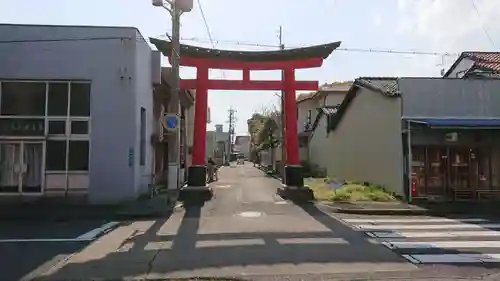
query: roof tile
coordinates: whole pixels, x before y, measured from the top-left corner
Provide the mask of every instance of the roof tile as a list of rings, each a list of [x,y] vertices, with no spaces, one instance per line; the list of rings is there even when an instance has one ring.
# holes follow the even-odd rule
[[[361,77],[357,79],[355,83],[357,83],[362,86],[368,87],[381,92],[387,95],[392,96],[396,96],[400,95],[399,87],[397,80],[399,78],[391,77]]]
[[[484,68],[490,69],[494,71],[500,71],[500,52],[463,52],[462,55],[474,61],[477,66]]]

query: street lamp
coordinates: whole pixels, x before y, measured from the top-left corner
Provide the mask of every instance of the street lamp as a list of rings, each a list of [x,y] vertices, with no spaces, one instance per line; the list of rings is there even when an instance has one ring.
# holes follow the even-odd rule
[[[180,118],[179,96],[180,86],[179,66],[180,56],[180,17],[183,12],[190,12],[193,8],[193,0],[152,0],[152,5],[156,7],[162,7],[170,13],[172,21],[172,34],[171,38],[172,48],[170,57],[171,59],[172,74],[171,91],[169,106],[169,114],[172,114]],[[168,145],[169,154],[168,152],[169,171],[168,182],[168,187],[175,186],[177,190],[180,185],[179,181],[180,167],[180,155],[179,151],[180,147],[180,135],[179,130],[177,127]]]

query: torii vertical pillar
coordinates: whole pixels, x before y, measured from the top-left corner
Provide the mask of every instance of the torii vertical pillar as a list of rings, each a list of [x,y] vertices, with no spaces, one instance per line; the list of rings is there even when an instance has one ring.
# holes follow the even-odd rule
[[[189,168],[188,173],[188,179],[187,186],[192,187],[206,187],[207,185],[206,179],[207,173],[207,169],[205,161],[206,147],[206,128],[207,120],[208,98],[208,91],[209,71],[208,67],[198,66],[197,69],[197,83],[196,88],[195,109],[194,124],[193,141],[192,160],[192,164]]]
[[[304,183],[303,178],[303,171],[300,164],[299,153],[298,132],[296,99],[295,76],[295,69],[291,68],[284,69],[284,103],[285,119],[286,159],[285,166],[284,185],[287,187],[303,187]]]

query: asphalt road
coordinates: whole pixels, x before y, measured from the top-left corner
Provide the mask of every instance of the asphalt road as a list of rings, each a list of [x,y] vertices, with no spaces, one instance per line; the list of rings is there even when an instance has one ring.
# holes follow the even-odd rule
[[[45,280],[120,280],[124,278],[141,278],[145,280],[161,280],[167,278],[218,277],[242,277],[253,280],[446,280],[466,280],[490,275],[490,279],[499,272],[494,269],[466,264],[443,265],[411,263],[399,253],[388,248],[376,239],[372,239],[345,221],[345,217],[334,214],[324,206],[310,204],[299,206],[282,199],[275,194],[280,183],[250,165],[225,167],[220,170],[220,180],[212,184],[215,191],[215,198],[200,208],[194,206],[176,210],[169,219],[130,222],[109,233],[57,266],[42,274]]]
[[[36,222],[36,221],[0,222],[0,281],[7,281],[18,280],[24,276],[33,275],[45,271],[54,265],[63,260],[73,253],[87,246],[92,241],[76,241],[76,238],[101,226],[106,223],[103,221],[69,221],[65,222],[43,221]]]

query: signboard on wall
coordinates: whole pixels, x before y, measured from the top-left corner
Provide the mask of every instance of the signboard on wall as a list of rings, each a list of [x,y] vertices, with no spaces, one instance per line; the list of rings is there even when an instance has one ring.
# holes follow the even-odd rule
[[[45,121],[42,119],[12,119],[0,119],[0,135],[5,136],[45,136]]]

